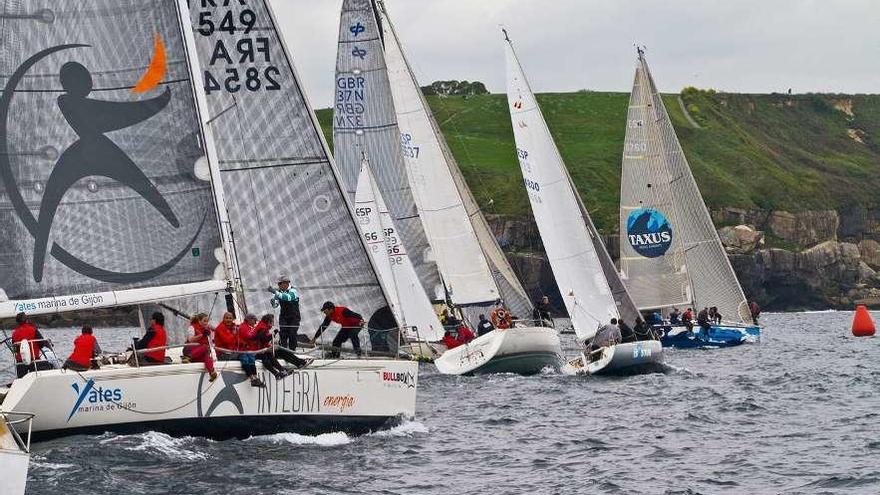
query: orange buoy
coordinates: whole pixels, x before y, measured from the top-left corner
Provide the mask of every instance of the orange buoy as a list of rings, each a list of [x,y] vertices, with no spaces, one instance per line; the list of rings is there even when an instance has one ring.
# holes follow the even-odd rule
[[[854,336],[873,336],[875,333],[875,325],[873,320],[865,305],[857,305],[852,325],[852,332]]]

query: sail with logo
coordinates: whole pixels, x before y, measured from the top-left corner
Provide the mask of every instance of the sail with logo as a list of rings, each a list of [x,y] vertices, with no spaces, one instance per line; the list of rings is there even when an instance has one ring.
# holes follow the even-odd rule
[[[397,126],[384,59],[382,38],[371,0],[344,0],[341,12],[335,83],[335,96],[333,123],[334,153],[347,191],[353,201],[361,166],[361,157],[364,152],[372,160],[376,181],[392,215],[424,289],[430,298],[442,300],[445,296],[439,273],[423,227],[400,149],[400,134]]]
[[[264,0],[251,0],[244,5],[214,6],[202,3],[190,9],[195,32],[195,51],[201,63],[208,109],[206,118],[217,149],[220,175],[229,211],[230,226],[235,235],[235,249],[247,310],[259,314],[273,312],[264,289],[280,275],[289,276],[299,293],[303,327],[316,329],[324,315],[318,311],[325,300],[349,306],[370,320],[376,317],[370,328],[386,328],[396,326],[387,318],[388,304],[358,231],[352,212],[320,130],[269,9]],[[232,30],[220,28],[227,16],[240,28]]]
[[[499,246],[463,177],[457,163],[447,145],[411,69],[383,1],[379,0],[376,5],[383,34],[387,70],[410,181],[425,229],[450,299],[459,307],[476,307],[468,313],[483,311],[501,297],[513,314],[527,317],[532,311],[531,302]]]
[[[45,8],[46,2],[16,1],[0,11],[2,102],[27,130],[4,118],[4,156],[11,156],[13,182],[4,177],[5,227],[16,236],[1,265],[28,292],[36,287],[60,299],[54,290],[114,289],[117,300],[139,303],[188,295],[187,304],[211,299],[190,287],[230,289],[241,294],[235,302],[254,312],[270,312],[265,287],[282,273],[298,280],[305,323],[317,326],[324,298],[350,307],[373,320],[381,317],[396,326],[331,160],[265,1],[197,2],[157,0],[69,0],[60,11]],[[148,430],[221,439],[282,432],[345,431],[359,435],[415,413],[418,363],[396,359],[339,359],[278,363],[277,369],[235,360],[187,362],[157,341],[151,352],[163,352],[150,365],[130,352],[103,355],[101,366],[77,372],[31,367],[21,351],[25,377],[0,390],[0,411],[34,411],[34,439],[104,431],[142,432]],[[44,274],[37,278],[39,227],[51,193],[63,197],[48,239]],[[89,406],[96,389],[113,393],[101,396],[108,407]],[[44,164],[49,146],[59,150],[54,167]],[[63,195],[57,187],[88,171]],[[38,210],[34,221],[18,205]],[[164,334],[157,316],[153,335]],[[84,151],[92,161],[78,161]],[[235,232],[234,245],[226,236]]]
[[[364,155],[356,193],[355,210],[359,220],[360,229],[390,301],[392,310],[398,322],[406,329],[405,337],[421,341],[439,341],[443,336],[443,328],[430,302],[420,284],[414,268],[396,230],[390,213],[374,180],[369,160]]]
[[[519,162],[534,216],[557,284],[579,340],[583,342],[591,341],[601,327],[614,319],[623,321],[632,328],[637,326],[638,313],[619,278],[591,220],[579,197],[523,71],[506,31],[504,32],[507,67],[507,95]],[[582,356],[577,366],[591,373],[602,372],[655,364],[663,359],[660,343],[649,336],[641,342],[635,333],[633,340],[601,348],[597,356]]]
[[[226,289],[226,272],[214,252],[222,247],[216,209],[179,25],[174,2],[88,1],[66,3],[62,10],[34,0],[7,2],[0,12],[0,205],[0,226],[5,234],[0,244],[0,318],[22,312],[41,314],[141,303]],[[101,27],[120,22],[115,12],[135,12],[123,31]]]
[[[647,65],[643,50],[639,49],[637,66],[629,106],[622,170],[620,222],[621,242],[620,268],[627,286],[640,309],[666,311],[674,307],[692,306],[697,312],[704,307],[716,306],[725,319],[736,324],[753,325],[745,297],[724,250],[690,169],[662,100]]]

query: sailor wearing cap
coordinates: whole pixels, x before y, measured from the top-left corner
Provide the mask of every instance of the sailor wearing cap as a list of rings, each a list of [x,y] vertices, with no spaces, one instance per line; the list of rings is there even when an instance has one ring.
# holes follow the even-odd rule
[[[290,280],[287,276],[278,277],[277,284],[277,289],[269,286],[268,290],[272,295],[271,304],[273,308],[280,307],[279,321],[279,345],[292,350],[296,350],[297,340],[297,334],[300,326],[301,318],[299,296],[297,291],[291,287]]]

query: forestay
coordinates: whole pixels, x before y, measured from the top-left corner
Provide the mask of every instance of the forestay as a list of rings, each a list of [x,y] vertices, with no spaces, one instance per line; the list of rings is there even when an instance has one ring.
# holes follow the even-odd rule
[[[400,134],[397,126],[385,62],[380,31],[370,0],[344,0],[341,13],[335,84],[335,97],[333,126],[334,150],[345,187],[353,199],[359,174],[362,153],[366,153],[375,165],[374,172],[379,189],[387,202],[395,223],[408,250],[423,287],[430,297],[441,299],[445,297],[436,265],[420,219],[418,210],[409,182],[400,144]]]
[[[505,44],[507,63],[507,94],[519,161],[533,212],[554,276],[578,337],[581,341],[593,337],[598,327],[619,314],[588,226],[588,215],[581,207],[563,162],[530,88],[509,39]]]
[[[176,3],[157,0],[84,0],[76,2],[0,1],[0,202],[0,300],[12,299],[3,303],[2,318],[23,310],[30,313],[58,312],[145,301],[223,289],[223,272],[213,251],[222,247],[209,176],[203,168],[204,153]]]
[[[273,19],[270,8],[264,0],[248,0],[244,2],[214,2],[198,2],[191,4],[191,15],[210,118],[210,128],[215,140],[241,278],[241,285],[247,296],[248,310],[258,314],[272,311],[265,289],[280,275],[288,275],[300,294],[304,328],[317,327],[323,316],[318,310],[325,299],[347,306],[369,318],[388,304],[358,231],[352,209],[344,193],[317,123]]]
[[[640,308],[659,308],[692,304],[697,311],[703,307],[717,306],[726,319],[752,324],[747,303],[699,191],[662,100],[649,71],[643,52],[639,49],[639,58],[629,109],[622,171],[620,228],[621,236],[621,266],[627,285]]]
[[[356,194],[356,210],[363,235],[368,245],[375,264],[379,270],[380,278],[392,304],[392,309],[398,322],[406,326],[408,336],[431,341],[439,340],[443,335],[443,328],[430,302],[420,284],[412,264],[397,232],[390,213],[375,183],[369,161],[364,157]]]

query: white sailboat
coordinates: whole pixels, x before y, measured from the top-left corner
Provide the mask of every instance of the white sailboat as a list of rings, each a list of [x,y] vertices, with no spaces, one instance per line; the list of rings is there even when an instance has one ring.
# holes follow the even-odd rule
[[[591,341],[600,327],[614,319],[623,319],[631,328],[636,326],[637,313],[618,276],[587,212],[578,196],[509,39],[504,30],[507,65],[507,94],[519,161],[534,216],[554,275],[578,338],[582,342]],[[648,339],[607,346],[590,356],[584,356],[572,363],[589,373],[626,370],[662,362],[662,348],[658,340]]]
[[[353,209],[341,189],[334,166],[266,1],[217,7],[205,2],[189,8],[186,0],[83,0],[50,23],[34,22],[31,13],[46,11],[38,1],[18,1],[2,34],[28,50],[0,58],[0,74],[6,75],[0,106],[0,198],[18,217],[2,216],[3,227],[17,243],[0,257],[0,278],[6,298],[0,306],[0,318],[20,313],[43,314],[117,305],[161,303],[204,311],[218,293],[228,292],[239,311],[272,311],[262,288],[280,273],[289,274],[299,284],[305,324],[317,326],[322,317],[318,309],[324,299],[351,305],[372,322],[387,319],[388,304],[356,225]],[[418,371],[417,363],[391,359],[319,361],[278,380],[261,370],[267,388],[250,387],[238,361],[217,361],[218,380],[210,382],[201,363],[133,367],[115,363],[84,372],[53,370],[31,372],[0,391],[0,412],[19,410],[36,412],[33,428],[35,439],[80,433],[149,430],[223,438],[284,431],[368,431],[402,416],[414,416]],[[54,182],[45,178],[61,168],[68,172],[85,166],[70,152],[38,154],[27,151],[76,142],[75,130],[52,111],[59,93],[70,92],[69,105],[89,105],[68,88],[101,87],[102,110],[117,113],[108,126],[133,121],[139,125],[117,129],[111,137],[77,141],[90,149],[89,164],[109,160],[117,167],[123,154],[143,176],[141,181],[110,175],[69,189],[53,223],[42,275],[38,275],[35,251],[40,225],[29,211],[38,206],[41,218],[48,203],[39,196]],[[74,79],[58,80],[58,68],[67,62]],[[118,12],[127,12],[128,29],[117,30]],[[251,46],[251,57],[228,54]],[[229,18],[235,29],[219,29],[221,20]],[[87,82],[82,67],[92,71]]]
[[[374,65],[369,66],[374,76],[365,89],[367,99],[393,102],[392,114],[383,106],[384,122],[391,122],[399,132],[399,141],[405,166],[405,175],[442,281],[446,299],[452,303],[473,326],[479,314],[489,315],[501,299],[514,314],[524,318],[511,329],[490,332],[469,343],[447,351],[434,361],[440,372],[454,374],[500,372],[535,373],[546,367],[559,366],[561,350],[555,329],[531,326],[529,319],[532,308],[529,300],[489,228],[442,137],[410,68],[383,3],[363,0],[343,4],[345,22],[340,26],[341,45],[347,48],[354,44],[362,49],[366,46],[355,40],[372,40],[372,50],[380,49],[379,53],[369,52]],[[340,50],[340,58],[350,58],[347,52]],[[396,194],[393,189],[382,194]],[[362,64],[354,63],[355,70]]]
[[[355,209],[360,229],[378,271],[379,277],[388,295],[393,313],[404,329],[405,351],[417,350],[413,346],[425,346],[418,350],[439,355],[441,351],[431,347],[429,343],[439,341],[443,336],[443,326],[421,286],[406,249],[396,231],[392,217],[375,183],[368,159],[364,155],[355,198]]]
[[[0,495],[21,495],[25,493],[30,456],[30,425],[33,415],[24,413],[6,412],[0,412],[0,473],[3,473],[3,478],[0,484]],[[21,430],[25,433],[19,434],[17,429]]]
[[[753,340],[761,333],[751,316],[744,294],[725,252],[693,176],[659,92],[656,88],[642,49],[638,49],[638,59],[629,106],[622,168],[620,222],[620,266],[623,278],[640,311],[668,314],[673,307],[694,309],[694,318],[703,307],[716,307],[725,320],[707,333],[698,326],[696,334],[678,325],[666,326],[663,344],[685,347],[731,345]]]

